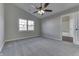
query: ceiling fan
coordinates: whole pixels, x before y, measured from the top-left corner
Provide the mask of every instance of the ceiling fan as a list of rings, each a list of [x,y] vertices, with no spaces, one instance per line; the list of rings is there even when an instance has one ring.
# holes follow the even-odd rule
[[[40,7],[38,7],[32,6],[38,11],[36,11],[32,13],[37,13],[41,15],[42,15],[46,12],[52,12],[52,10],[47,9],[47,8],[49,4],[50,3],[46,3],[44,4],[40,3]]]

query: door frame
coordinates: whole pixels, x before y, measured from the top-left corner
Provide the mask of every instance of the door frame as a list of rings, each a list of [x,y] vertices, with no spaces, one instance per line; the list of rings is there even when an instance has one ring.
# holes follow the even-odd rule
[[[63,35],[62,34],[63,31],[62,28],[62,17],[69,16],[70,16],[70,20],[73,19],[73,22],[74,22],[75,19],[73,18],[74,14],[73,13],[70,13],[62,15],[61,14],[60,18],[61,30],[61,34],[60,32],[61,36],[61,40]],[[75,26],[74,28],[74,23],[73,24],[73,35],[69,36],[72,37],[73,37],[73,42],[72,42],[73,44],[75,39],[74,36],[75,38],[74,34],[74,30]],[[71,30],[69,32],[71,35]],[[71,29],[71,28],[70,27],[70,29]]]
[[[74,20],[75,23],[74,28],[75,26],[74,33],[74,44],[79,45],[79,41],[77,36],[78,34],[76,33],[78,33],[76,29],[78,29],[79,32],[78,25],[79,15],[79,11],[76,12],[74,12],[74,18],[75,22]]]

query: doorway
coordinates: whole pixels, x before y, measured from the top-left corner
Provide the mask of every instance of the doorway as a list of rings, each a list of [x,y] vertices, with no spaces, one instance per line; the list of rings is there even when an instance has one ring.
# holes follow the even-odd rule
[[[72,42],[73,44],[73,22],[71,21],[73,21],[70,15],[66,15],[62,16],[62,39],[63,41]]]

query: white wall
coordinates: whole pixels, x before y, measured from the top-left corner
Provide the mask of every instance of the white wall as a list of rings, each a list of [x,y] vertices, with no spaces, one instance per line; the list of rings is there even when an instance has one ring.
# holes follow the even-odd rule
[[[42,20],[42,36],[48,38],[49,38],[57,40],[61,40],[61,32],[60,32],[61,30],[61,26],[60,17],[55,17],[53,18],[49,18]]]
[[[74,35],[75,24],[76,23],[74,23],[76,19],[73,17],[75,16],[74,13],[76,12],[71,12],[73,13],[66,13],[61,15],[60,13],[57,17],[56,15],[51,17],[46,18],[42,20],[42,35],[45,37],[58,40],[62,40],[62,31],[63,33],[62,26],[62,17],[65,16],[70,16],[70,30],[69,35],[70,37],[74,37],[75,33]],[[73,42],[75,40],[74,38]],[[68,10],[67,9],[67,11],[68,11]],[[62,13],[63,13],[63,12],[62,11]]]
[[[5,37],[6,41],[10,41],[13,40],[26,38],[39,36],[40,34],[40,20],[34,16],[23,10],[19,8],[12,4],[5,4],[5,32],[6,30],[5,34],[6,38]],[[27,32],[29,31],[24,31],[20,32],[19,29],[19,24],[18,26],[19,22],[19,20],[18,22],[19,18],[25,19],[34,20],[35,22],[35,29],[36,30],[32,31]]]
[[[79,21],[78,17],[79,18],[79,12],[78,11],[79,11],[79,6],[61,12],[54,15],[52,15],[43,19],[42,20],[41,22],[42,22],[42,36],[47,38],[46,38],[57,39],[57,40],[62,40],[62,19],[61,18],[62,16],[64,16],[64,15],[69,15],[70,16],[70,22],[72,22],[70,23],[70,36],[73,37],[73,42],[74,44],[78,44],[79,45],[79,30],[77,30],[77,31],[75,30],[77,25],[78,26],[79,24],[78,21]],[[77,21],[78,20],[78,21]],[[77,23],[77,24],[76,23]]]
[[[4,42],[4,5],[0,3],[0,50],[1,52]]]
[[[74,20],[74,15],[75,17],[74,12],[77,12],[79,9],[78,10],[79,6],[78,6],[70,9],[68,9],[53,15],[49,16],[45,18],[43,18],[41,22],[42,22],[42,36],[53,39],[62,40],[62,23],[61,16],[66,15],[64,14],[68,14],[71,13],[69,14],[74,13],[70,16],[72,21],[73,18]],[[72,35],[74,34],[72,33],[76,33],[71,31],[75,31],[73,30],[69,31],[71,32],[71,36],[75,37],[73,36],[76,34]],[[72,29],[74,27],[74,24],[73,25],[73,27],[71,26],[71,27]],[[71,24],[72,25],[72,23],[71,22],[70,26]],[[75,39],[74,40],[75,42]],[[77,40],[76,39],[76,41],[77,41]]]

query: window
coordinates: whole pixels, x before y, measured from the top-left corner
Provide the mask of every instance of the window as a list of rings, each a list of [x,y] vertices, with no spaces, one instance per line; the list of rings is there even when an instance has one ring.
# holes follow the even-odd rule
[[[26,30],[30,31],[34,31],[34,25],[35,25],[33,20],[20,19],[19,20],[19,31],[28,31]]]
[[[19,19],[19,30],[22,31],[27,31],[27,20],[23,19]]]
[[[28,31],[34,31],[34,21],[30,20],[28,20]]]

